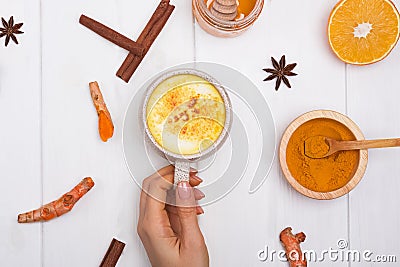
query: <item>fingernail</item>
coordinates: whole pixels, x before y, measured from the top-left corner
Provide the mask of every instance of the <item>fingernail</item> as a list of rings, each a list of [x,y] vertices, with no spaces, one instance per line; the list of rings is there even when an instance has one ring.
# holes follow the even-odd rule
[[[200,183],[203,182],[203,181],[204,180],[199,177],[195,175],[191,176],[196,180],[200,182]]]
[[[179,182],[178,185],[178,194],[181,199],[189,199],[191,196],[191,189],[189,183],[185,181],[186,182]]]
[[[190,169],[191,174],[192,173],[197,173],[198,171],[198,170],[192,167]]]
[[[199,200],[204,198],[205,196],[205,194],[200,190],[196,188],[194,190],[194,195],[196,200]]]
[[[204,193],[200,191],[200,193],[201,199],[205,197],[205,194]]]
[[[204,214],[204,209],[203,211],[202,207],[198,206],[196,208],[198,214]]]

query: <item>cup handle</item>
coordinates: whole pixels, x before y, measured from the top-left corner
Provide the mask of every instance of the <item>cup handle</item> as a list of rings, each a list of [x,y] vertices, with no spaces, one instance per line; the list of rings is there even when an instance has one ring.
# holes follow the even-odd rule
[[[185,181],[189,182],[189,178],[190,164],[188,161],[176,161],[175,164],[174,180],[174,184],[179,184],[177,183]]]

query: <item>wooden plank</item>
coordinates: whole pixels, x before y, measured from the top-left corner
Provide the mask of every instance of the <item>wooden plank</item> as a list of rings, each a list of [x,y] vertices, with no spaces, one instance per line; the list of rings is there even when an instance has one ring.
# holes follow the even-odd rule
[[[368,167],[365,176],[358,186],[350,195],[350,223],[351,249],[370,250],[374,253],[372,257],[379,255],[396,255],[399,262],[400,232],[399,226],[400,216],[397,211],[400,198],[399,191],[400,183],[399,179],[400,169],[398,162],[400,152],[398,148],[389,149],[370,150]],[[398,45],[384,61],[365,67],[348,66],[348,108],[350,117],[358,124],[367,139],[400,137],[400,123],[398,119],[400,112],[398,101],[398,78],[400,71],[398,64],[400,57],[400,50]],[[352,266],[376,266],[371,263],[352,263]],[[396,263],[379,263],[379,266],[394,266]]]
[[[122,152],[122,125],[125,111],[131,97],[144,81],[166,67],[193,59],[193,40],[191,8],[189,1],[174,1],[176,8],[165,28],[161,33],[128,85],[117,77],[115,73],[126,56],[127,52],[101,38],[78,23],[79,16],[83,13],[97,20],[131,38],[136,39],[157,5],[159,1],[114,1],[58,2],[43,0],[43,34],[44,38],[43,71],[45,79],[43,86],[43,102],[44,118],[43,122],[44,156],[44,200],[50,200],[57,196],[85,176],[92,176],[96,184],[92,190],[79,202],[71,213],[44,225],[44,265],[49,266],[94,266],[99,265],[111,238],[116,237],[127,244],[123,254],[118,262],[118,266],[149,266],[148,258],[136,232],[140,191],[127,171]],[[98,81],[106,102],[114,121],[115,128],[114,137],[104,144],[99,138],[97,128],[97,116],[90,98],[88,83],[94,80]]]
[[[326,25],[329,14],[336,1],[283,1],[266,1],[263,12],[254,26],[242,35],[233,39],[216,38],[206,33],[196,24],[196,58],[200,61],[210,61],[228,65],[237,69],[246,75],[255,83],[270,105],[275,119],[278,141],[286,127],[295,117],[314,109],[331,109],[345,113],[345,65],[336,59],[330,51],[326,35]],[[302,246],[306,249],[314,249],[318,252],[335,246],[338,238],[347,238],[347,196],[331,201],[318,201],[307,198],[294,191],[282,176],[277,160],[275,160],[270,175],[262,187],[253,195],[248,194],[248,187],[255,170],[249,169],[242,181],[230,194],[218,202],[207,207],[201,221],[208,244],[212,266],[264,266],[266,262],[259,262],[256,253],[267,245],[269,249],[281,250],[278,234],[287,226],[292,226],[295,232],[304,231],[308,237]],[[277,93],[274,89],[275,82],[262,82],[267,75],[261,68],[271,67],[270,57],[280,58],[284,53],[288,63],[297,62],[298,66],[295,70],[299,75],[291,79],[293,89],[287,89],[284,85]],[[250,156],[257,158],[257,147],[254,140],[250,138]],[[322,266],[347,266],[347,263],[325,261]],[[274,266],[287,266],[287,263],[278,263],[274,261]]]
[[[0,135],[0,178],[3,190],[0,196],[0,235],[2,236],[0,244],[0,258],[3,266],[41,266],[41,224],[17,224],[17,214],[41,206],[41,159],[40,130],[41,124],[40,105],[41,101],[40,56],[40,10],[39,1],[12,1],[0,0],[1,14],[7,21],[13,14],[15,23],[25,22],[22,29],[25,33],[17,36],[20,44],[16,46],[11,39],[8,47],[4,47],[5,38],[0,39],[0,118],[2,125]]]

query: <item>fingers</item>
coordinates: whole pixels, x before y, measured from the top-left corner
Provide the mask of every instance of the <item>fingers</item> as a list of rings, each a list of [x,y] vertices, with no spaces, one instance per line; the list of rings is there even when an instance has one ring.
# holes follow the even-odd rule
[[[204,214],[204,211],[202,207],[200,206],[196,206],[196,214],[199,215]]]
[[[204,243],[203,239],[204,240],[198,224],[197,217],[196,207],[195,192],[188,182],[180,182],[177,187],[176,194],[177,213],[178,213],[181,231],[182,246],[185,248],[195,247]]]
[[[197,205],[197,201],[202,199],[205,197],[204,193],[200,190],[196,188],[194,188],[194,194],[196,202]],[[177,207],[169,204],[166,204],[166,207],[165,207],[168,213],[176,215],[178,214],[177,209]],[[204,213],[204,211],[201,206],[196,206],[196,211],[197,215],[200,215]]]
[[[194,190],[194,196],[196,201],[199,200],[203,199],[205,196],[205,194],[200,190],[196,188],[192,189]]]
[[[167,199],[167,191],[172,188],[174,179],[174,166],[168,165],[150,176],[143,181],[141,194],[140,199],[140,205],[139,222],[143,219],[146,213],[149,217],[161,215],[159,214],[165,207],[165,203]],[[190,171],[189,182],[191,186],[198,186],[203,180],[197,176],[197,170],[191,169]],[[197,200],[205,196],[201,191],[200,191],[196,191]]]
[[[199,177],[195,174],[197,173],[190,173],[189,180],[190,185],[193,187],[197,186],[202,182],[204,181]]]
[[[145,211],[144,216],[151,220],[151,219],[155,219],[159,217],[164,215],[162,213],[165,209],[165,204],[167,195],[167,191],[171,189],[173,185],[174,174],[170,173],[163,176],[162,177],[158,177],[151,181],[149,187],[148,192],[148,197],[146,198]]]
[[[165,208],[166,210],[169,214],[178,215],[178,212],[176,206],[172,206],[167,204]],[[204,211],[202,207],[200,206],[196,206],[196,214],[199,215],[204,214]]]
[[[167,211],[171,208],[175,209],[175,206],[171,206],[167,205],[166,207],[168,216],[169,218],[170,224],[173,231],[176,235],[176,236],[180,237],[181,233],[181,228],[180,224],[179,217],[177,214],[176,210],[173,212]]]
[[[156,177],[163,176],[167,174],[175,172],[174,171],[174,167],[173,165],[169,165],[167,166],[166,166],[160,169],[155,173],[151,176],[154,177]]]
[[[174,173],[174,168],[171,164],[159,170],[150,176],[143,180],[141,193],[140,198],[140,205],[139,222],[143,218],[145,210],[146,205],[147,193],[149,190],[150,183],[156,178],[165,175]]]

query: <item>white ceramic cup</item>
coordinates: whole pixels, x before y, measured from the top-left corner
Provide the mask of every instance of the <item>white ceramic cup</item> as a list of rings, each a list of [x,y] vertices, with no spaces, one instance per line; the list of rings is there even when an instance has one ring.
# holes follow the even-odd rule
[[[142,116],[141,120],[144,128],[146,141],[150,143],[153,148],[175,165],[174,183],[176,184],[181,181],[189,181],[190,163],[205,159],[213,154],[222,146],[226,139],[230,130],[232,121],[232,109],[229,97],[225,89],[217,80],[205,73],[194,69],[177,69],[165,73],[156,78],[150,85],[147,91],[146,91],[141,112]],[[225,110],[225,122],[222,131],[216,141],[215,141],[205,150],[195,154],[186,155],[174,153],[162,147],[154,138],[147,124],[147,108],[148,102],[153,92],[158,85],[167,79],[177,75],[181,75],[184,74],[189,74],[198,76],[210,83],[216,88],[224,102]]]

